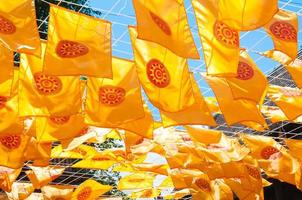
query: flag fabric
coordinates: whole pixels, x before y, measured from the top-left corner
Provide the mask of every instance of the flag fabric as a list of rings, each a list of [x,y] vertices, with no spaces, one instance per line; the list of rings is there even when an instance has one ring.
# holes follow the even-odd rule
[[[229,126],[236,123],[247,122],[251,121],[257,123],[263,127],[267,127],[265,120],[261,114],[258,107],[256,102],[249,100],[245,99],[241,99],[233,100],[232,92],[225,78],[216,77],[208,76],[204,76],[204,77],[212,89],[217,99],[218,103],[226,122]],[[234,112],[235,109],[238,112]]]
[[[186,129],[192,140],[198,142],[202,143],[206,145],[215,143],[219,143],[219,140],[220,142],[222,136],[222,132],[220,131],[208,129],[205,129],[194,126],[185,126]]]
[[[302,113],[301,108],[302,110],[302,93],[301,89],[296,88],[284,87],[274,85],[270,85],[269,87],[267,96],[280,108],[289,120],[294,120],[299,117]]]
[[[294,81],[296,83],[297,87],[302,88],[302,83],[301,79],[302,75],[302,60],[300,59],[295,59],[295,60],[287,65],[284,65],[284,66],[287,70],[289,73],[291,77]]]
[[[41,56],[40,39],[36,21],[35,4],[30,0],[17,0],[9,2],[2,0],[0,7],[0,22],[1,26],[0,31],[0,42],[8,49],[22,53],[32,54],[37,56]]]
[[[290,58],[295,59],[297,55],[298,47],[297,43],[298,33],[298,18],[296,14],[292,12],[285,11],[280,9],[274,16],[264,27],[266,31],[271,37],[274,43],[274,50],[280,51],[284,53],[290,57]]]
[[[187,189],[184,189],[176,191],[164,196],[164,199],[181,199],[186,196],[191,194],[191,193],[190,189],[186,188]]]
[[[216,123],[212,116],[210,111],[203,97],[200,92],[199,88],[193,76],[193,74],[191,74],[191,80],[193,88],[193,94],[195,99],[195,103],[187,108],[181,111],[177,112],[170,112],[160,111],[163,126],[165,127],[179,125],[185,125],[189,124],[191,125],[196,124],[201,125],[201,124],[205,125],[214,126],[216,125]]]
[[[165,47],[177,55],[182,57],[187,58],[199,59],[199,54],[193,39],[188,22],[185,8],[183,3],[180,3],[174,0],[160,1],[162,0],[151,0],[147,1],[141,0],[133,0],[133,4],[136,14],[137,26],[138,38],[140,39],[149,41],[157,43]]]
[[[119,190],[134,189],[145,189],[152,188],[153,186],[153,182],[155,178],[155,175],[151,174],[143,173],[136,173],[126,176],[122,177],[119,181],[117,186]]]
[[[13,52],[6,48],[0,46],[0,64],[1,68],[0,83],[0,97],[5,98],[5,97],[9,97],[11,94],[13,79],[14,75],[14,71],[13,66],[14,66],[13,61]]]
[[[138,171],[142,171],[151,172],[168,176],[168,174],[169,166],[167,164],[163,164],[147,163],[135,163],[131,164],[134,169]]]
[[[193,0],[192,3],[194,10],[203,49],[207,74],[209,75],[222,76],[237,77],[237,68],[239,61],[239,51],[240,53],[239,44],[239,31],[232,28],[223,22],[218,20],[218,5],[212,0]]]
[[[262,106],[261,108],[261,112],[270,119],[272,123],[276,123],[281,121],[285,121],[288,120],[288,119],[279,107],[275,106]]]
[[[112,61],[113,65],[113,79],[97,78],[88,78],[87,85],[88,90],[87,94],[87,98],[86,121],[88,124],[105,127],[112,127],[144,117],[144,112],[143,103],[140,86],[134,63],[132,61],[115,58],[114,57]],[[128,110],[131,109],[131,112]]]
[[[86,158],[92,154],[96,153],[97,152],[95,148],[87,145],[81,145],[73,149],[66,151],[63,149],[61,145],[57,145],[59,146],[54,147],[51,152],[51,158],[67,158],[82,159]]]
[[[107,192],[112,189],[112,186],[106,185],[101,184],[94,180],[90,179],[88,179],[79,185],[73,193],[72,196],[71,200],[86,199],[96,199],[101,195]]]
[[[161,192],[160,190],[156,189],[145,189],[137,191],[131,193],[130,196],[130,198],[136,199],[139,198],[155,198],[159,196]]]
[[[51,4],[50,9],[50,15],[49,22],[47,46],[43,68],[43,73],[51,75],[64,75],[68,76],[75,75],[83,75],[107,78],[112,78],[111,43],[111,22],[88,16],[60,7]]]
[[[268,81],[266,77],[256,65],[253,61],[252,59],[245,50],[241,50],[237,72],[237,77],[233,78],[226,78],[232,92],[232,95],[235,100],[238,99],[247,99],[253,101],[257,102],[256,103],[261,105],[264,100],[266,93],[268,85]]]
[[[73,168],[91,169],[100,170],[98,169],[107,170],[116,163],[117,163],[117,161],[111,160],[107,158],[103,157],[94,157],[90,158],[84,159],[72,165]]]
[[[21,172],[22,170],[22,168],[16,169],[12,169],[7,167],[1,166],[0,167],[0,174],[1,172],[0,179],[0,187],[3,191],[10,192],[13,190],[13,185],[16,180]]]
[[[131,41],[133,47],[135,64],[136,64],[138,76],[145,92],[152,104],[161,110],[169,112],[178,112],[192,105],[195,101],[187,63],[186,59],[176,55],[169,50],[155,43],[138,39],[136,29],[135,27],[130,27],[129,29]]]
[[[24,156],[25,160],[29,160],[33,161],[33,166],[39,166],[41,167],[50,165],[49,164],[49,162],[51,154],[52,143],[41,143],[37,141],[34,137],[31,137],[28,143],[28,145],[24,153]]]
[[[237,30],[245,31],[252,30],[259,28],[269,22],[278,11],[278,0],[265,1],[261,1],[231,0],[223,0],[218,2],[218,15],[219,19],[229,26]]]
[[[71,199],[72,194],[74,189],[74,186],[64,185],[46,185],[41,188],[41,191],[45,200],[51,200],[56,199],[67,200]]]
[[[62,175],[65,169],[64,167],[54,166],[40,167],[30,166],[31,170],[26,171],[26,174],[29,179],[33,185],[34,188],[36,189],[40,189],[44,186],[45,186],[50,182]]]
[[[31,55],[21,54],[20,62],[19,87],[19,115],[23,117],[30,116],[48,116],[52,115],[57,116],[63,116],[75,114],[79,112],[81,107],[81,97],[82,97],[79,77],[65,76],[57,77],[59,76],[49,75],[42,72],[43,59],[36,57]],[[44,56],[45,48],[46,43],[42,43],[42,57]]]
[[[80,114],[76,114],[78,115],[64,116],[60,116],[40,117],[36,117],[36,137],[38,142],[47,143],[66,140],[67,139],[73,139],[73,138],[81,135],[87,133],[88,129],[87,125],[84,122],[84,117]]]
[[[28,198],[34,191],[34,189],[31,183],[25,183],[15,182],[12,184],[12,188],[11,192],[6,192],[7,196],[9,200],[14,200],[18,199],[23,200]]]

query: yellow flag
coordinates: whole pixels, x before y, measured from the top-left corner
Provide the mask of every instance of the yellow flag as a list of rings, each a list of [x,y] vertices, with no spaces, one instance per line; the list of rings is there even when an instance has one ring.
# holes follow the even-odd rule
[[[63,116],[70,115],[78,113],[81,107],[81,98],[82,96],[80,86],[80,81],[79,77],[65,76],[60,77],[46,74],[42,73],[42,69],[43,59],[34,56],[23,54],[21,54],[20,66],[19,85],[19,105],[20,109],[19,112],[20,116],[48,116],[52,115]],[[45,44],[46,43],[42,43],[43,54],[44,56]]]
[[[162,123],[164,127],[179,125],[196,124],[201,124],[205,125],[214,126],[216,125],[216,123],[212,116],[210,111],[203,97],[200,92],[199,88],[193,76],[193,74],[191,74],[191,80],[193,88],[193,94],[195,99],[195,103],[187,108],[181,111],[177,112],[170,112],[160,111],[161,119],[162,119]]]
[[[8,192],[10,192],[13,188],[13,183],[15,182],[22,170],[22,168],[16,169],[12,169],[7,167],[1,166],[0,167],[0,174],[1,172],[0,179],[0,188],[5,191]]]
[[[214,92],[219,104],[219,106],[224,116],[225,120],[228,125],[232,125],[236,123],[251,121],[257,123],[265,128],[267,126],[265,120],[261,114],[257,106],[256,102],[245,99],[236,99],[238,100],[233,99],[232,92],[228,84],[226,79],[217,77],[204,76],[206,80]],[[236,110],[236,112],[233,111]]]
[[[227,81],[232,91],[232,95],[234,99],[246,99],[251,100],[256,102],[256,103],[261,105],[264,99],[268,85],[267,86],[268,82],[267,79],[264,74],[260,71],[252,59],[245,50],[241,50],[237,72],[237,77],[233,78],[227,78]]]
[[[62,175],[65,169],[64,167],[53,166],[53,167],[48,166],[46,167],[38,167],[30,166],[31,170],[26,171],[26,173],[28,177],[32,184],[33,184],[34,188],[39,189],[44,186],[48,184],[48,183]]]
[[[2,2],[0,6],[0,41],[3,45],[12,50],[23,53],[32,54],[39,56],[41,55],[40,43],[40,39],[37,27],[36,20],[36,16],[34,3],[30,0],[17,0],[13,1],[7,2]]]
[[[134,189],[143,189],[152,188],[153,186],[153,182],[155,178],[155,175],[143,173],[136,173],[126,176],[122,177],[119,181],[117,186],[119,190]]]
[[[14,64],[13,63],[13,52],[8,49],[4,47],[0,46],[0,61],[1,65],[0,84],[0,97],[2,98],[9,97],[11,94],[14,70],[13,69]],[[1,39],[1,35],[0,37]]]
[[[163,164],[147,163],[133,163],[132,166],[135,170],[140,171],[152,172],[155,173],[164,175],[168,175],[168,171],[169,167],[167,164]]]
[[[189,58],[198,59],[199,55],[193,39],[187,19],[186,11],[183,3],[180,3],[174,0],[168,0],[164,1],[158,0],[151,0],[147,1],[141,0],[134,0],[133,3],[136,14],[137,26],[138,38],[149,41],[157,43],[167,48],[176,54],[180,56],[185,58]]]
[[[40,142],[47,143],[69,139],[73,139],[74,137],[79,136],[86,133],[88,129],[87,125],[84,122],[84,117],[80,114],[76,115],[68,116],[62,116],[58,117],[54,116],[48,117],[37,117],[36,120],[36,125],[37,129],[36,133],[36,137],[39,143]]]
[[[54,147],[51,152],[51,157],[54,158],[68,158],[81,159],[86,158],[92,154],[94,154],[97,152],[95,148],[87,145],[81,145],[71,150],[67,151],[64,150],[61,145],[57,145],[59,146]]]
[[[302,93],[301,89],[295,88],[286,87],[282,87],[274,85],[269,86],[269,87],[267,96],[280,108],[289,120],[294,120],[299,117],[302,113],[301,111],[302,107]]]
[[[96,180],[89,179],[79,185],[75,191],[73,192],[71,200],[88,199],[96,199],[101,195],[107,192],[112,189],[112,186],[106,185],[104,185],[95,181]]]
[[[161,110],[169,112],[177,112],[190,106],[195,102],[193,93],[192,84],[190,80],[190,76],[186,59],[176,55],[169,50],[155,43],[138,39],[136,29],[135,27],[130,27],[129,29],[132,45],[133,45],[135,61],[139,78],[146,93],[152,104],[159,108]]]
[[[202,45],[205,59],[205,62],[207,70],[207,74],[212,75],[237,77],[237,68],[239,61],[239,31],[233,29],[223,22],[218,20],[218,12],[217,3],[213,0],[193,0],[192,2],[195,13]]]
[[[87,97],[86,122],[89,124],[105,127],[112,127],[144,117],[144,112],[140,86],[135,67],[134,63],[130,61],[116,58],[113,58],[112,62],[113,64],[113,79],[95,78],[89,78],[87,82],[87,86],[88,90]],[[130,108],[131,112],[128,112]]]
[[[184,189],[176,191],[164,196],[164,199],[168,200],[173,199],[182,199],[183,197],[191,194],[190,189],[186,188],[187,189]]]
[[[207,145],[210,144],[215,143],[219,143],[219,140],[220,142],[222,136],[222,132],[216,130],[208,129],[203,129],[198,127],[192,126],[185,126],[186,130],[187,128],[188,133],[191,137],[193,141],[196,141]]]
[[[274,43],[274,50],[280,51],[286,54],[293,59],[295,59],[297,55],[298,47],[297,43],[298,33],[298,18],[296,14],[292,12],[290,12],[283,10],[279,10],[279,12],[274,15],[274,16],[264,27],[266,31],[271,37]]]
[[[60,7],[51,4],[50,9],[50,16],[49,21],[47,46],[44,63],[43,72],[50,75],[83,75],[107,78],[112,78],[111,59],[111,23],[103,20],[91,17]]]
[[[278,12],[278,0],[264,1],[257,1],[235,0],[220,0],[218,4],[219,13],[218,15],[220,20],[227,24],[229,26],[235,29],[244,31],[253,30],[259,28],[269,22],[274,15]]]
[[[116,161],[112,160],[107,160],[106,158],[102,157],[91,157],[93,158],[85,159],[84,159],[72,165],[73,168],[91,169],[97,169],[95,170],[101,169],[106,170],[116,163],[117,163]]]
[[[6,192],[8,199],[15,200],[15,199],[22,200],[27,199],[34,191],[34,189],[31,183],[27,183],[15,182],[12,185],[12,189],[10,193]]]
[[[142,190],[136,191],[131,193],[130,196],[130,198],[136,199],[137,198],[155,198],[159,196],[161,191],[157,189],[144,189]]]
[[[72,199],[71,198],[74,188],[74,186],[64,185],[46,185],[41,188],[41,191],[45,200],[51,200],[55,199],[66,200]]]

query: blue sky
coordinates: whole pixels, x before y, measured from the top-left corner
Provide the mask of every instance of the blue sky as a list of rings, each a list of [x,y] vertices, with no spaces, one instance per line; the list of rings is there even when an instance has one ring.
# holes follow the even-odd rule
[[[113,35],[112,46],[113,55],[122,58],[133,59],[133,54],[127,27],[130,25],[135,25],[136,23],[134,10],[132,4],[132,0],[90,0],[90,6],[99,10],[104,14],[99,17],[112,22]],[[252,52],[255,51],[265,51],[273,48],[273,44],[271,40],[267,35],[263,29],[256,29],[258,30],[247,32],[241,32],[241,37],[240,41],[241,47],[246,48],[260,69],[266,74],[274,69],[279,64]],[[279,0],[279,8],[295,12],[299,15],[299,31],[298,36],[299,42],[298,44],[301,49],[302,41],[302,0]],[[202,55],[202,51],[194,14],[191,4],[191,0],[184,0],[189,22],[194,39],[201,55]],[[205,71],[204,61],[202,57],[198,60],[189,60],[190,70],[196,72]],[[204,96],[212,96],[213,94],[207,85],[198,73],[195,73],[195,78],[198,82],[202,92],[203,92]],[[153,109],[156,115],[158,113]]]

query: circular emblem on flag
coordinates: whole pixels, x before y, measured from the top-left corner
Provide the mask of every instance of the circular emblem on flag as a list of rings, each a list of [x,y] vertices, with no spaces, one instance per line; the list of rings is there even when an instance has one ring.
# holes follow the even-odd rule
[[[156,59],[151,59],[147,64],[147,74],[148,78],[151,82],[151,83],[160,88],[164,88],[165,87],[169,84],[170,80],[169,72],[167,70],[164,64],[158,60]]]
[[[5,34],[13,34],[16,30],[16,28],[14,24],[8,19],[2,16],[0,16],[0,33]]]
[[[211,187],[208,181],[204,179],[200,178],[196,180],[195,183],[200,189],[206,192],[210,192],[211,191]]]
[[[56,94],[61,91],[62,87],[62,83],[60,79],[57,77],[52,75],[48,75],[41,73],[37,73],[33,75],[35,76],[34,77],[36,88],[41,95],[52,95]]]
[[[239,61],[237,71],[237,77],[235,78],[242,80],[247,80],[251,79],[254,75],[254,71],[252,67],[248,64],[244,62]]]
[[[92,160],[97,161],[110,161],[111,159],[107,157],[98,157],[96,156],[92,158]]]
[[[228,26],[222,22],[218,21],[217,20],[214,26],[214,34],[218,41],[219,41],[223,44],[229,47],[230,47],[234,48],[239,47],[239,36],[237,31],[232,29]]]
[[[253,166],[246,165],[246,167],[248,174],[256,179],[261,179],[260,172],[261,171],[257,170],[259,169]]]
[[[0,96],[0,109],[4,108],[6,104],[7,100],[7,97],[3,96]]]
[[[131,178],[133,179],[129,179],[128,182],[142,182],[146,179],[142,178]]]
[[[19,147],[21,143],[21,137],[18,135],[5,135],[0,137],[0,141],[2,145],[9,149],[15,149]]]
[[[297,41],[297,32],[294,27],[294,26],[289,23],[285,22],[276,22],[272,24],[269,29],[271,29],[270,30],[274,36],[281,40],[294,42]]]
[[[56,48],[56,52],[59,57],[66,58],[73,58],[85,55],[86,54],[90,51],[89,50],[87,46],[78,42],[66,40],[63,40],[59,42]]]
[[[167,35],[171,35],[171,30],[168,24],[162,19],[158,16],[152,12],[151,11],[149,12],[152,19],[163,32]]]
[[[85,187],[78,193],[77,198],[79,200],[85,200],[89,199],[90,195],[92,194],[92,190],[91,187]]]
[[[62,125],[68,122],[70,118],[70,116],[52,116],[49,118],[52,123],[53,121],[53,123],[58,125]]]
[[[274,160],[279,158],[283,155],[282,154],[277,148],[271,146],[267,146],[263,148],[261,152],[261,156],[262,158],[267,160],[269,159]]]
[[[123,102],[125,98],[126,92],[123,88],[119,87],[111,86],[102,86],[99,90],[99,98],[101,103],[107,106],[114,106],[118,105]]]
[[[286,96],[289,97],[297,97],[302,96],[302,93],[300,89],[292,88],[280,88],[280,92]]]
[[[141,144],[144,140],[143,136],[142,138],[141,138],[135,142],[135,145]]]

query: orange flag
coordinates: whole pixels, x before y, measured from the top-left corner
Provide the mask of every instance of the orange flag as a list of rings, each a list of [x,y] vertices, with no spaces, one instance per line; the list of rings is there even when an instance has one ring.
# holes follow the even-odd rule
[[[270,119],[272,123],[276,123],[281,121],[285,121],[288,120],[288,119],[279,107],[275,106],[262,106],[261,108],[261,112]]]
[[[36,16],[34,3],[30,0],[15,0],[8,2],[2,2],[0,6],[0,42],[5,46],[11,50],[23,53],[32,54],[39,56],[41,55],[40,40],[36,22]]]
[[[13,61],[13,52],[8,49],[1,46],[0,47],[0,63],[1,67],[0,82],[0,97],[5,98],[5,97],[9,97],[11,95],[12,85],[14,73],[13,66],[14,66]]]
[[[85,145],[81,145],[71,150],[66,151],[61,147],[63,146],[59,145],[55,147],[54,147],[51,152],[51,157],[54,158],[67,158],[82,159],[86,158],[92,154],[94,154],[97,152],[95,148],[91,146]]]
[[[24,156],[25,160],[29,160],[34,161],[33,164],[33,166],[48,166],[51,154],[52,143],[41,143],[37,141],[34,137],[32,137],[29,142],[25,152],[24,151]]]
[[[284,53],[290,57],[290,58],[295,59],[297,55],[298,48],[297,43],[298,33],[298,18],[296,14],[292,12],[290,12],[283,10],[279,10],[279,12],[274,15],[274,16],[264,27],[266,31],[271,37],[274,43],[274,50],[280,51]]]
[[[67,200],[71,199],[72,194],[74,189],[74,186],[64,185],[46,185],[41,188],[42,193],[45,200],[52,200],[54,199]]]
[[[11,192],[6,192],[6,194],[9,200],[16,200],[14,199],[22,200],[26,199],[27,200],[30,195],[34,192],[34,189],[31,183],[25,183],[15,182],[12,184],[12,188]]]
[[[195,13],[202,45],[205,59],[205,62],[207,70],[207,74],[212,75],[237,77],[237,68],[239,61],[239,31],[233,29],[223,22],[218,20],[218,11],[217,4],[212,0],[193,0],[192,2]]]
[[[178,112],[192,105],[195,101],[187,63],[186,59],[176,55],[169,50],[155,43],[138,39],[135,27],[130,27],[129,29],[131,40],[133,46],[136,68],[141,83],[146,93],[152,104],[159,108],[161,110],[169,112]]]
[[[226,123],[230,125],[237,123],[247,122],[251,121],[260,125],[263,127],[267,127],[265,120],[261,114],[257,106],[256,102],[245,99],[241,99],[233,100],[232,92],[228,84],[226,79],[217,77],[205,76],[204,77],[214,92],[219,104],[219,106],[224,116]],[[236,110],[236,112],[233,111]]]
[[[247,99],[253,101],[257,102],[256,103],[261,105],[264,99],[267,90],[268,84],[267,78],[265,76],[258,68],[251,58],[245,50],[241,50],[237,72],[237,77],[233,78],[226,78],[231,90],[232,90],[232,95],[234,99]]]
[[[148,173],[135,173],[130,175],[122,177],[119,181],[117,186],[119,190],[134,189],[144,189],[151,188],[153,187],[153,183],[155,179],[155,175]]]
[[[196,124],[201,124],[205,125],[214,126],[216,125],[216,123],[212,116],[210,111],[203,97],[200,92],[199,88],[193,76],[193,74],[191,74],[191,80],[193,88],[193,94],[195,99],[195,103],[187,108],[181,111],[177,112],[170,112],[160,111],[161,119],[162,119],[162,123],[164,127],[179,125]]]
[[[0,167],[0,174],[1,172],[0,179],[0,188],[5,191],[10,193],[13,188],[13,183],[15,182],[22,170],[22,168],[16,169],[12,169],[7,167],[1,166]]]
[[[302,113],[302,93],[301,89],[295,88],[286,87],[282,87],[274,85],[269,86],[269,87],[267,96],[275,103],[277,104],[289,120],[294,120],[299,117]]]
[[[219,14],[218,12],[219,19],[225,23],[229,26],[237,30],[244,30],[242,31],[253,30],[259,28],[269,22],[274,15],[278,12],[278,0],[264,1],[257,1],[235,0],[220,0],[218,4]]]
[[[87,89],[88,87],[87,98],[86,121],[88,124],[105,127],[112,127],[144,117],[144,111],[140,85],[137,75],[134,63],[130,61],[116,58],[113,58],[112,62],[113,64],[113,79],[89,78],[87,82]],[[130,108],[131,112],[128,112]]]
[[[50,16],[49,21],[47,46],[44,63],[43,72],[50,75],[83,75],[107,78],[112,78],[111,61],[111,23],[103,20],[91,17],[60,7],[51,4],[50,9]]]
[[[81,107],[81,97],[82,97],[80,85],[80,81],[79,77],[65,76],[60,77],[46,74],[42,73],[42,69],[43,59],[37,58],[37,57],[24,54],[21,54],[20,66],[19,85],[19,105],[20,109],[19,112],[20,116],[48,116],[53,115],[64,116],[73,114],[78,113]],[[42,43],[43,57],[46,43]]]
[[[33,185],[35,189],[41,189],[41,187],[42,187],[48,184],[48,183],[62,175],[65,169],[64,167],[53,166],[53,167],[48,166],[46,167],[38,167],[30,166],[31,170],[26,171],[26,173],[29,179]]]
[[[180,56],[185,58],[189,58],[198,59],[199,55],[193,39],[187,19],[186,11],[182,0],[181,3],[174,0],[168,0],[164,1],[158,0],[151,0],[147,1],[141,0],[134,0],[133,3],[136,14],[138,38],[149,41],[157,43],[167,48],[176,54]]]
[[[219,143],[219,142],[221,139],[223,133],[220,131],[209,129],[203,129],[198,127],[192,126],[185,126],[186,129],[192,140],[198,142],[202,143],[206,145],[215,143]]]
[[[112,189],[112,186],[106,185],[104,185],[95,181],[96,180],[89,179],[79,185],[73,193],[72,196],[71,200],[88,199],[96,199],[101,195],[107,192]]]

